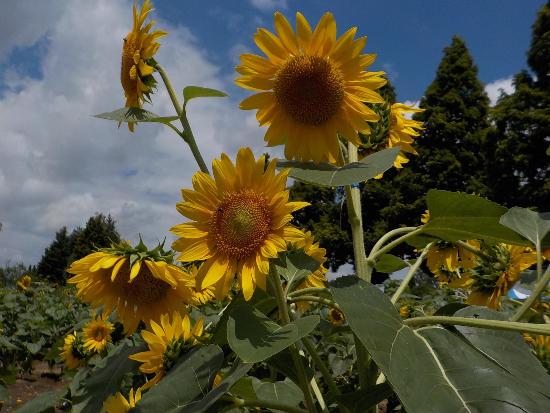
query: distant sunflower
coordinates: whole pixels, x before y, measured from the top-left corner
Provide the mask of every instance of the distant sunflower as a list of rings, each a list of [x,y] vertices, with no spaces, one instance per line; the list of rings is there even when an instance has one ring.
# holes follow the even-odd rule
[[[394,162],[394,166],[397,168],[402,168],[404,163],[409,161],[404,153],[418,154],[412,146],[414,139],[420,135],[419,131],[423,129],[423,123],[406,117],[407,112],[408,113],[422,112],[424,110],[405,105],[402,103],[394,103],[391,107],[391,117],[388,142],[387,144],[387,148],[398,147],[401,149]]]
[[[345,320],[345,317],[343,313],[337,309],[333,308],[328,309],[328,314],[327,316],[328,320],[331,324],[336,326],[344,324]]]
[[[67,335],[64,339],[64,343],[61,354],[66,366],[70,369],[76,369],[86,364],[86,355],[84,347],[82,341],[81,336],[74,332]]]
[[[243,88],[260,92],[245,99],[240,105],[241,109],[249,110],[258,109],[256,116],[260,126],[269,125],[264,138],[268,146],[285,145],[285,158],[306,161],[337,163],[339,159],[339,135],[354,144],[359,146],[358,132],[369,134],[369,122],[378,122],[379,116],[364,103],[384,103],[384,99],[375,91],[387,82],[381,76],[384,72],[367,72],[366,68],[374,62],[375,54],[360,54],[366,43],[366,37],[354,39],[357,28],[351,28],[337,39],[336,21],[331,13],[325,13],[313,31],[302,13],[296,13],[296,33],[282,14],[277,12],[275,16],[275,27],[276,35],[263,28],[258,29],[254,37],[255,44],[265,53],[266,58],[252,54],[241,54],[241,65],[235,69],[243,76],[236,79],[236,83]]]
[[[23,291],[27,290],[30,286],[32,282],[32,278],[28,275],[23,275],[17,282],[17,288]]]
[[[122,52],[121,75],[121,82],[126,99],[125,106],[131,108],[141,108],[144,101],[149,99],[149,95],[156,83],[155,79],[152,75],[154,71],[154,62],[153,57],[159,49],[160,45],[156,40],[168,33],[158,30],[151,32],[150,31],[155,22],[151,21],[143,27],[145,21],[149,14],[153,9],[152,5],[150,0],[145,0],[140,11],[138,12],[137,4],[133,4],[133,28],[124,39]],[[128,123],[129,130],[134,132],[134,123]]]
[[[185,262],[206,260],[201,268],[204,275],[197,283],[197,289],[203,289],[208,286],[215,285],[218,298],[227,294],[230,289],[236,273],[246,301],[251,298],[256,287],[266,290],[266,280],[269,269],[269,259],[277,257],[279,252],[287,249],[286,242],[292,242],[302,237],[302,232],[289,224],[292,219],[291,213],[309,204],[302,202],[289,202],[289,191],[285,189],[288,170],[275,174],[276,161],[271,160],[267,166],[263,155],[256,161],[250,148],[241,148],[237,154],[236,165],[224,154],[213,162],[213,177],[198,171],[193,177],[193,189],[182,189],[184,201],[177,204],[177,210],[192,221],[175,226],[170,230],[180,238],[173,243],[172,248],[181,253],[177,260]]]
[[[516,282],[519,278],[521,272],[532,266],[536,261],[536,253],[530,248],[523,247],[504,244],[496,244],[483,249],[485,254],[480,259],[479,266],[473,269],[471,278],[468,282],[471,292],[467,301],[469,304],[486,306],[497,310],[500,306],[500,297],[507,294],[510,289]]]
[[[133,387],[130,391],[127,400],[119,391],[115,395],[111,395],[108,399],[104,401],[103,406],[105,413],[128,413],[131,409],[135,408],[137,403],[141,398],[142,389],[138,388],[136,392],[134,392]]]
[[[148,388],[159,381],[165,374],[176,362],[181,355],[192,346],[197,343],[197,339],[203,334],[203,323],[202,319],[198,320],[192,328],[191,321],[186,313],[182,318],[179,312],[174,312],[172,316],[172,323],[168,314],[162,315],[160,319],[160,325],[153,321],[151,323],[151,330],[144,330],[140,333],[149,346],[149,350],[131,355],[130,359],[143,363],[140,367],[140,371],[147,374],[155,374],[155,377],[143,387]]]
[[[113,332],[114,328],[112,323],[108,321],[106,315],[99,316],[85,325],[83,329],[83,334],[84,346],[88,351],[96,353],[101,353],[106,347],[111,340],[111,333]]]
[[[192,296],[190,304],[196,306],[203,305],[215,299],[216,297],[216,290],[215,285],[210,285],[203,288],[198,288],[196,287],[192,288]],[[185,269],[189,274],[195,281],[197,285],[200,285],[203,278],[205,274],[204,268],[198,266],[194,264],[192,264]],[[221,301],[225,298],[226,294],[223,294],[220,298]]]
[[[159,320],[161,314],[184,309],[184,304],[191,301],[194,280],[180,268],[171,264],[172,256],[164,252],[160,246],[150,251],[141,243],[134,248],[127,241],[109,248],[103,249],[74,262],[67,271],[75,276],[69,279],[67,283],[76,284],[78,297],[95,307],[104,306],[104,314],[110,314],[114,309],[128,334],[135,331],[140,321],[148,323],[152,320]]]

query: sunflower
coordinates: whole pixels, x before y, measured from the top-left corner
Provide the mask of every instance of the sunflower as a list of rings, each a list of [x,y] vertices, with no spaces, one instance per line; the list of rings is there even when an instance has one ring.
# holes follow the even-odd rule
[[[260,92],[243,100],[240,107],[246,110],[258,110],[256,116],[260,126],[269,125],[264,138],[268,146],[285,145],[285,156],[289,159],[319,162],[325,161],[336,163],[339,158],[339,135],[357,146],[361,143],[358,137],[358,132],[369,134],[369,122],[378,122],[379,116],[364,103],[384,103],[384,99],[375,91],[386,83],[381,72],[368,72],[364,70],[375,61],[375,54],[360,54],[366,43],[366,37],[355,39],[356,27],[350,29],[337,39],[336,34],[336,23],[331,13],[325,13],[313,31],[302,13],[296,13],[296,33],[282,14],[277,12],[275,16],[275,27],[276,35],[263,28],[258,29],[254,37],[256,44],[266,57],[250,54],[241,55],[241,65],[235,69],[243,76],[236,79],[236,84],[246,89]]]
[[[62,350],[61,355],[68,369],[76,369],[86,364],[86,355],[84,347],[82,341],[81,336],[74,332],[65,336],[64,340],[64,344]]]
[[[17,288],[23,291],[27,290],[30,286],[32,282],[32,278],[28,275],[23,275],[17,282]]]
[[[111,334],[114,330],[113,324],[107,320],[106,314],[96,318],[85,325],[83,331],[84,346],[88,351],[96,353],[101,353],[106,347],[111,340]]]
[[[536,261],[536,253],[530,248],[523,247],[504,244],[497,244],[483,249],[484,255],[479,258],[479,266],[473,269],[471,278],[468,282],[471,292],[467,301],[470,304],[487,306],[497,310],[500,306],[500,297],[506,294],[519,278],[521,272],[532,266]]]
[[[203,323],[202,319],[198,320],[192,328],[191,321],[186,313],[182,319],[180,313],[174,311],[171,322],[168,314],[162,315],[160,319],[160,325],[153,321],[151,323],[151,331],[147,330],[143,330],[141,334],[143,338],[148,344],[150,350],[131,355],[129,358],[142,363],[140,367],[140,371],[147,374],[155,374],[155,377],[146,384],[144,388],[148,388],[159,381],[164,375],[176,362],[183,353],[198,342],[197,339],[203,334]]]
[[[275,174],[276,162],[273,160],[267,164],[263,155],[256,161],[250,148],[241,148],[237,154],[236,165],[224,154],[213,162],[214,178],[202,172],[197,172],[193,177],[193,189],[182,189],[183,202],[177,203],[177,211],[193,221],[175,226],[170,230],[180,237],[171,247],[181,253],[177,260],[188,262],[206,259],[201,268],[202,275],[197,279],[197,288],[202,289],[215,284],[217,298],[226,296],[230,290],[236,272],[245,298],[249,300],[257,286],[265,290],[270,258],[276,258],[279,252],[287,249],[286,242],[296,241],[303,237],[303,233],[289,224],[292,218],[291,213],[307,205],[305,202],[288,202],[289,192],[285,188],[288,170]]]
[[[345,317],[343,313],[337,309],[333,308],[329,308],[327,316],[328,320],[331,324],[335,326],[342,325],[345,321]]]
[[[127,413],[132,409],[136,407],[137,402],[141,399],[141,395],[142,389],[138,388],[136,392],[134,392],[133,387],[130,391],[127,400],[119,391],[115,395],[111,395],[108,399],[104,401],[103,406],[103,410],[107,413]]]
[[[477,264],[477,258],[476,254],[463,247],[444,241],[438,241],[429,247],[426,259],[426,264],[428,268],[438,280],[441,286],[447,286],[451,288],[460,288],[465,287],[470,277],[470,270],[474,268]],[[474,240],[469,240],[465,242],[473,248],[479,249],[480,243]]]
[[[391,107],[391,118],[387,148],[398,147],[401,149],[394,162],[394,166],[401,169],[403,164],[408,162],[408,158],[406,157],[405,153],[417,154],[416,150],[412,147],[413,140],[420,135],[419,131],[423,129],[423,123],[406,117],[407,112],[408,113],[422,112],[424,110],[405,105],[402,103],[394,103]]]
[[[399,313],[401,317],[405,319],[409,318],[411,311],[411,306],[409,305],[402,305],[399,309]]]
[[[190,304],[196,306],[203,305],[215,299],[216,297],[216,290],[214,285],[210,285],[203,288],[192,288],[192,295]],[[184,268],[192,278],[196,280],[202,280],[204,277],[204,271],[206,267],[202,266],[198,266],[194,264],[189,265],[191,266]],[[221,300],[226,296],[223,296],[219,299]]]
[[[134,332],[141,320],[148,323],[152,320],[158,320],[162,314],[176,310],[183,310],[184,303],[190,303],[192,295],[192,288],[195,284],[194,280],[180,268],[171,264],[172,255],[165,253],[160,245],[150,252],[141,241],[134,249],[127,241],[109,248],[103,249],[74,262],[67,271],[75,276],[69,279],[67,283],[76,284],[78,297],[95,307],[104,306],[104,314],[110,314],[114,309],[128,334]]]
[[[149,95],[156,83],[155,79],[152,75],[154,71],[154,61],[153,57],[159,49],[160,45],[156,40],[168,33],[166,32],[157,30],[150,33],[154,20],[143,26],[147,17],[153,8],[150,0],[145,0],[139,13],[136,3],[133,7],[133,28],[124,39],[122,52],[121,75],[121,82],[126,99],[125,106],[131,108],[141,108],[144,101],[149,99]],[[128,124],[130,131],[134,132],[134,124],[130,122]]]
[[[523,338],[524,336],[525,341],[531,345],[532,349],[536,356],[541,362],[548,372],[550,373],[550,337],[541,335],[532,335],[528,333],[524,333]]]

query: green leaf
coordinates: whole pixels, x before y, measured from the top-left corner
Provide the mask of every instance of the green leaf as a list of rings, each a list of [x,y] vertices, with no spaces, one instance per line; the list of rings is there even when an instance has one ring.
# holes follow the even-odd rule
[[[303,393],[299,387],[287,378],[283,381],[271,382],[253,381],[252,384],[258,399],[281,403],[292,406],[298,406],[300,402],[305,399]],[[277,412],[278,410],[273,410]]]
[[[513,207],[504,214],[500,219],[500,223],[520,234],[524,237],[531,241],[533,245],[537,245],[540,240],[541,243],[543,239],[550,231],[550,213],[538,213],[527,208]]]
[[[262,361],[278,353],[310,333],[316,327],[320,320],[319,316],[315,315],[300,318],[291,323],[284,326],[280,326],[259,311],[246,304],[242,304],[231,310],[227,324],[227,338],[230,347],[243,361],[253,363]]]
[[[500,363],[485,350],[480,350],[462,335],[439,326],[430,326],[415,330],[404,324],[392,303],[378,288],[355,277],[342,277],[336,281],[331,289],[334,297],[342,308],[349,326],[366,348],[393,388],[407,411],[427,413],[452,412],[520,412],[537,413],[546,410],[550,402],[548,395],[542,393],[534,386],[528,385],[517,375],[512,371]],[[493,352],[500,353],[498,359],[507,356],[498,347],[486,342]],[[516,362],[529,362],[527,357],[520,357]]]
[[[319,268],[319,262],[302,251],[293,251],[286,254],[278,260],[276,265],[278,273],[288,282],[290,291],[308,276]]]
[[[340,395],[336,397],[338,404],[345,407],[353,413],[361,413],[368,411],[369,407],[375,406],[382,401],[390,397],[394,392],[390,385],[386,382],[366,389]]]
[[[76,384],[75,394],[72,394],[73,398],[73,413],[95,413],[100,411],[105,400],[111,395],[119,391],[121,383],[124,378],[128,373],[137,371],[139,363],[128,358],[132,354],[146,350],[144,345],[135,346],[128,340],[117,347],[94,367],[91,371],[89,377],[81,381],[80,385]]]
[[[273,356],[266,360],[266,364],[294,382],[299,385],[299,380],[291,354],[288,348]],[[302,359],[302,365],[305,366],[306,373],[306,377],[310,380],[314,375],[314,371],[309,365],[308,361],[305,356],[299,355],[299,358]]]
[[[361,161],[347,164],[342,167],[337,167],[331,164],[325,163],[316,164],[312,162],[284,161],[278,161],[277,166],[281,168],[290,168],[290,176],[298,180],[315,184],[327,186],[343,186],[363,182],[380,174],[391,168],[396,157],[400,150],[399,148],[388,148],[377,152],[362,159]]]
[[[60,398],[64,396],[66,392],[66,389],[62,389],[55,391],[47,391],[41,394],[27,402],[19,408],[14,411],[14,413],[55,413],[55,406]]]
[[[0,336],[0,348],[4,348],[8,350],[17,350],[20,348],[18,347],[9,341],[10,340],[3,336]]]
[[[380,272],[385,273],[392,273],[400,270],[408,266],[407,262],[396,256],[389,254],[382,254],[375,264],[375,269]]]
[[[427,203],[430,214],[430,221],[422,227],[425,234],[438,237],[444,240],[451,241],[474,239],[482,239],[492,242],[502,242],[517,245],[528,245],[527,241],[516,233],[499,222],[500,217],[507,211],[505,207],[477,196],[462,193],[438,190],[430,190],[427,195]]]
[[[102,113],[94,116],[98,118],[122,122],[127,122],[138,123],[142,122],[163,123],[169,123],[179,118],[176,116],[162,117],[144,109],[136,108],[130,108],[124,107],[111,112]]]
[[[246,376],[239,379],[230,389],[230,393],[238,397],[245,399],[252,399],[256,398],[256,395],[253,384],[254,381],[259,381],[256,377]]]
[[[150,389],[137,404],[134,413],[147,413],[152,412],[175,413],[183,412],[191,403],[204,394],[205,390],[211,387],[216,374],[222,366],[223,360],[223,352],[217,345],[208,345],[193,349],[178,362],[159,383]]]
[[[215,89],[207,88],[196,86],[188,86],[183,89],[184,100],[184,104],[187,104],[188,101],[195,98],[204,97],[227,97],[228,95],[221,91]]]
[[[29,352],[29,353],[34,354],[32,355],[37,354],[46,343],[45,337],[41,336],[37,343],[32,343],[24,342],[23,344]]]
[[[198,401],[189,404],[177,411],[179,413],[193,413],[206,411],[211,406],[222,396],[230,390],[237,380],[238,380],[252,368],[252,364],[239,362],[234,364],[234,365],[230,372],[225,376],[220,384],[209,392],[205,397]]]

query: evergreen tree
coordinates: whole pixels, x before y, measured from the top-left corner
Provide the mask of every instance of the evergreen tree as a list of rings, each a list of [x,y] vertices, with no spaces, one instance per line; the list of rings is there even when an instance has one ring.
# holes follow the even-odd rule
[[[490,198],[507,206],[535,207],[544,211],[550,208],[550,158],[547,153],[550,142],[550,3],[546,3],[540,10],[533,28],[531,45],[527,55],[527,60],[533,75],[526,71],[521,72],[514,77],[515,92],[509,95],[502,96],[492,112],[495,128],[488,138],[487,152],[495,160],[488,165],[488,178],[491,191]]]
[[[120,236],[116,229],[115,221],[110,215],[106,216],[100,213],[94,216],[89,218],[84,228],[76,228],[71,235],[71,253],[70,262],[79,259],[93,252],[97,248],[108,247],[114,242],[120,242]]]
[[[71,253],[71,249],[70,242],[66,227],[62,227],[59,231],[57,231],[54,240],[46,249],[37,267],[38,274],[45,278],[55,282],[64,282],[65,276],[65,270],[68,264],[69,257]]]

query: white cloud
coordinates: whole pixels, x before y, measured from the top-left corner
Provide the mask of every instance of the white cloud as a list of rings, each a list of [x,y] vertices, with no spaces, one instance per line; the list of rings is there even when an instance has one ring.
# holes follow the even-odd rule
[[[186,145],[168,128],[161,125],[138,125],[136,134],[130,134],[125,126],[117,129],[116,123],[93,118],[92,114],[113,110],[123,105],[123,94],[118,82],[121,44],[131,22],[131,1],[120,2],[75,0],[67,3],[41,32],[48,33],[47,48],[37,65],[41,65],[43,78],[38,80],[18,77],[16,71],[8,67],[10,85],[0,100],[0,123],[3,127],[0,142],[0,222],[4,223],[0,237],[0,264],[22,260],[27,264],[35,264],[60,227],[66,225],[69,230],[84,223],[94,212],[111,213],[123,238],[136,240],[140,232],[148,243],[170,236],[168,229],[184,219],[175,209],[181,187],[189,187],[192,174],[197,170],[195,161]],[[190,103],[188,114],[200,147],[208,164],[223,151],[233,156],[240,145],[252,146],[257,154],[264,151],[262,133],[252,113],[238,110],[238,101],[227,99],[196,100]],[[212,63],[186,28],[170,26],[156,17],[158,27],[171,32],[163,41],[157,57],[170,76],[175,90],[181,91],[185,85],[194,84],[223,90],[230,87],[229,80],[220,77],[219,69]],[[154,107],[145,107],[164,116],[174,112],[168,97],[159,83],[159,92],[153,96]],[[13,15],[17,27],[26,26],[25,16]]]
[[[493,106],[496,104],[502,92],[509,94],[513,93],[515,89],[513,83],[513,77],[512,76],[505,78],[499,79],[487,84],[485,87],[485,90],[490,100],[490,105]]]
[[[285,9],[288,7],[287,0],[250,0],[251,5],[257,8],[262,11],[267,12],[277,10]]]

